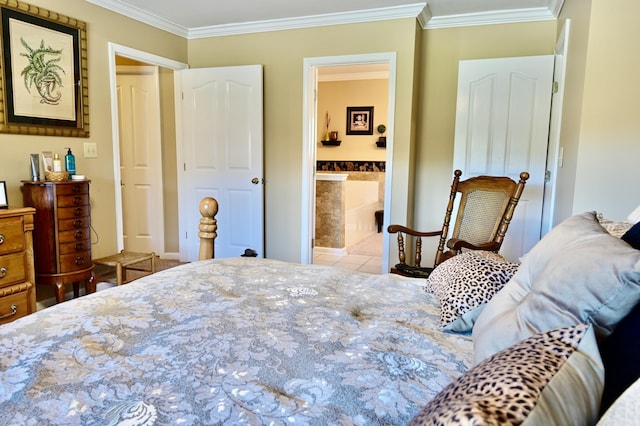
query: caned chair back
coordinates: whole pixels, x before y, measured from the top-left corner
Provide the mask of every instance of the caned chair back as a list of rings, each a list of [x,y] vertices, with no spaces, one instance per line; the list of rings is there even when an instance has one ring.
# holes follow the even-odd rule
[[[420,232],[400,225],[390,225],[388,229],[389,233],[398,233],[399,262],[390,272],[413,276],[427,276],[433,268],[424,268],[420,266],[421,257],[422,237],[439,236],[440,240],[436,254],[434,266],[465,250],[478,250],[499,251],[529,175],[526,171],[520,174],[520,181],[516,182],[507,177],[487,176],[477,176],[460,182],[461,170],[455,170],[450,195],[441,231]],[[405,244],[405,234],[415,237],[415,248],[414,265],[406,265]],[[455,216],[453,226],[450,233],[450,223],[455,210]]]

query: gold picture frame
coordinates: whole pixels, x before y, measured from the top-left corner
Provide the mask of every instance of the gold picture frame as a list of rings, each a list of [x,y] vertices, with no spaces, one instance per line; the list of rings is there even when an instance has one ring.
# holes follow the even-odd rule
[[[0,33],[2,41],[2,56],[0,62],[0,133],[52,136],[89,137],[89,127],[86,23],[82,21],[16,0],[0,0]]]

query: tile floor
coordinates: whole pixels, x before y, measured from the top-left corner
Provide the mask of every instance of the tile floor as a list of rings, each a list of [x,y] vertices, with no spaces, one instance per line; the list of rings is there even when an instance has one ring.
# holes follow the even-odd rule
[[[347,248],[347,254],[343,255],[316,253],[314,257],[314,263],[316,264],[336,266],[346,269],[378,274],[382,272],[382,233],[375,233],[350,247]]]

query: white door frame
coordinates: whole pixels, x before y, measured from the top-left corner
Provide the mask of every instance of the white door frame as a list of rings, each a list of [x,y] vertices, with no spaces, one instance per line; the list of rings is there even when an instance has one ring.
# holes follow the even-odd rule
[[[108,54],[110,82],[112,127],[112,140],[114,175],[115,213],[116,219],[116,230],[117,252],[121,251],[124,247],[123,234],[122,200],[120,186],[121,179],[120,170],[120,161],[119,118],[117,101],[116,60],[116,56],[121,56],[140,61],[149,64],[163,67],[168,69],[179,70],[188,68],[187,64],[176,61],[114,43],[108,41]]]
[[[312,241],[315,231],[315,194],[317,127],[317,90],[318,82],[317,71],[319,67],[381,63],[389,64],[388,115],[385,179],[384,212],[384,221],[383,228],[386,229],[390,215],[390,202],[391,198],[394,128],[396,73],[396,52],[380,53],[323,57],[305,58],[303,65],[303,122],[302,179],[301,242],[301,263],[306,264],[313,263],[313,252]],[[382,273],[388,271],[389,244],[389,233],[383,232]]]
[[[557,187],[557,181],[558,169],[563,167],[563,151],[560,141],[564,92],[566,77],[566,71],[571,19],[567,19],[558,38],[556,46],[554,50],[554,93],[552,99],[546,173],[544,191],[541,231],[541,238],[555,226],[555,214]]]

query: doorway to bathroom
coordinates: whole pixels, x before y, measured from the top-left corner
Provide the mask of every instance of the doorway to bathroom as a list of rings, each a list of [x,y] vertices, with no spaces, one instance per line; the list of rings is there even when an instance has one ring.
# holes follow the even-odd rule
[[[310,73],[315,77],[314,116],[308,120],[309,154],[310,181],[309,220],[310,250],[309,263],[328,264],[375,273],[385,272],[387,268],[385,245],[389,238],[384,231],[385,202],[390,185],[387,181],[387,146],[391,149],[392,142],[394,85],[390,83],[390,75],[395,76],[395,55],[381,54],[375,57],[359,58],[351,57],[319,58],[321,63]],[[356,128],[349,114],[360,114],[360,110],[364,112],[365,128]]]

